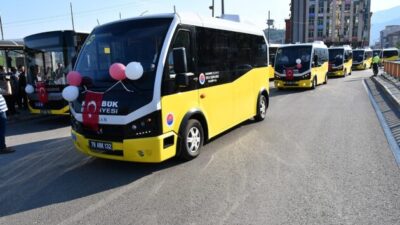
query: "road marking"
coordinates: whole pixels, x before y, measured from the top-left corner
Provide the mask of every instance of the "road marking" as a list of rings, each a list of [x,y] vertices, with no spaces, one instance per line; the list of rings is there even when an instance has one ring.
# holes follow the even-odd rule
[[[378,119],[385,134],[389,145],[392,152],[394,156],[398,166],[400,169],[400,149],[388,125],[382,113],[379,108],[379,107],[366,84],[365,80],[363,80],[363,84],[366,91],[368,95],[372,105],[377,115]]]

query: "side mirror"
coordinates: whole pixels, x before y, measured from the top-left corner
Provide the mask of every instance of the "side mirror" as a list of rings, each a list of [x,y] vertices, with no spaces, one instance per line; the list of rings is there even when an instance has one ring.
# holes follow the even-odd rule
[[[173,52],[174,70],[176,74],[184,74],[188,72],[187,60],[186,53],[186,49],[183,47],[178,47],[180,48],[175,48],[174,47]]]

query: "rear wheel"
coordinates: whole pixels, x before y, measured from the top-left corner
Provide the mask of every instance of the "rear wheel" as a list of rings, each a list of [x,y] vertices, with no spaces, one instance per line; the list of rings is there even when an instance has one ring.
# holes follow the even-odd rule
[[[190,160],[197,157],[200,153],[201,148],[204,142],[204,133],[203,128],[201,124],[198,120],[192,119],[190,119],[187,123],[184,129],[180,132],[179,157],[184,160]]]
[[[261,121],[265,119],[268,106],[267,99],[263,94],[260,94],[259,99],[258,97],[257,109],[257,113],[255,117],[253,118],[257,121]]]

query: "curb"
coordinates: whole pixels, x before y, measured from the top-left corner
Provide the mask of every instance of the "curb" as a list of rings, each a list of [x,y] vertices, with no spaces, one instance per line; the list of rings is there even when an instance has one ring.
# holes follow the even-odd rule
[[[392,84],[389,84],[385,85],[386,82],[384,81],[379,80],[377,77],[372,77],[371,80],[381,89],[394,105],[399,109],[400,109],[400,100],[393,92],[388,86],[392,86],[392,88],[397,90],[399,89]],[[400,95],[400,90],[399,93]]]

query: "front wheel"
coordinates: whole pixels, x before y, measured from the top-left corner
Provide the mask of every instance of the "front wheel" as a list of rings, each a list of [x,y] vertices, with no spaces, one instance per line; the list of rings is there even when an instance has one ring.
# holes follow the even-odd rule
[[[317,85],[317,80],[316,76],[315,76],[312,82],[312,84],[311,89],[315,89]]]
[[[192,119],[190,119],[187,123],[185,127],[180,133],[179,153],[179,157],[184,160],[190,160],[197,157],[200,153],[200,150],[204,142],[204,133],[203,128],[201,124],[198,120]]]
[[[328,77],[329,76],[325,75],[325,82],[324,80],[323,84],[327,84],[328,82]]]
[[[260,94],[257,105],[257,113],[255,117],[254,117],[256,121],[261,121],[265,119],[268,106],[267,100],[265,96],[262,94]]]

